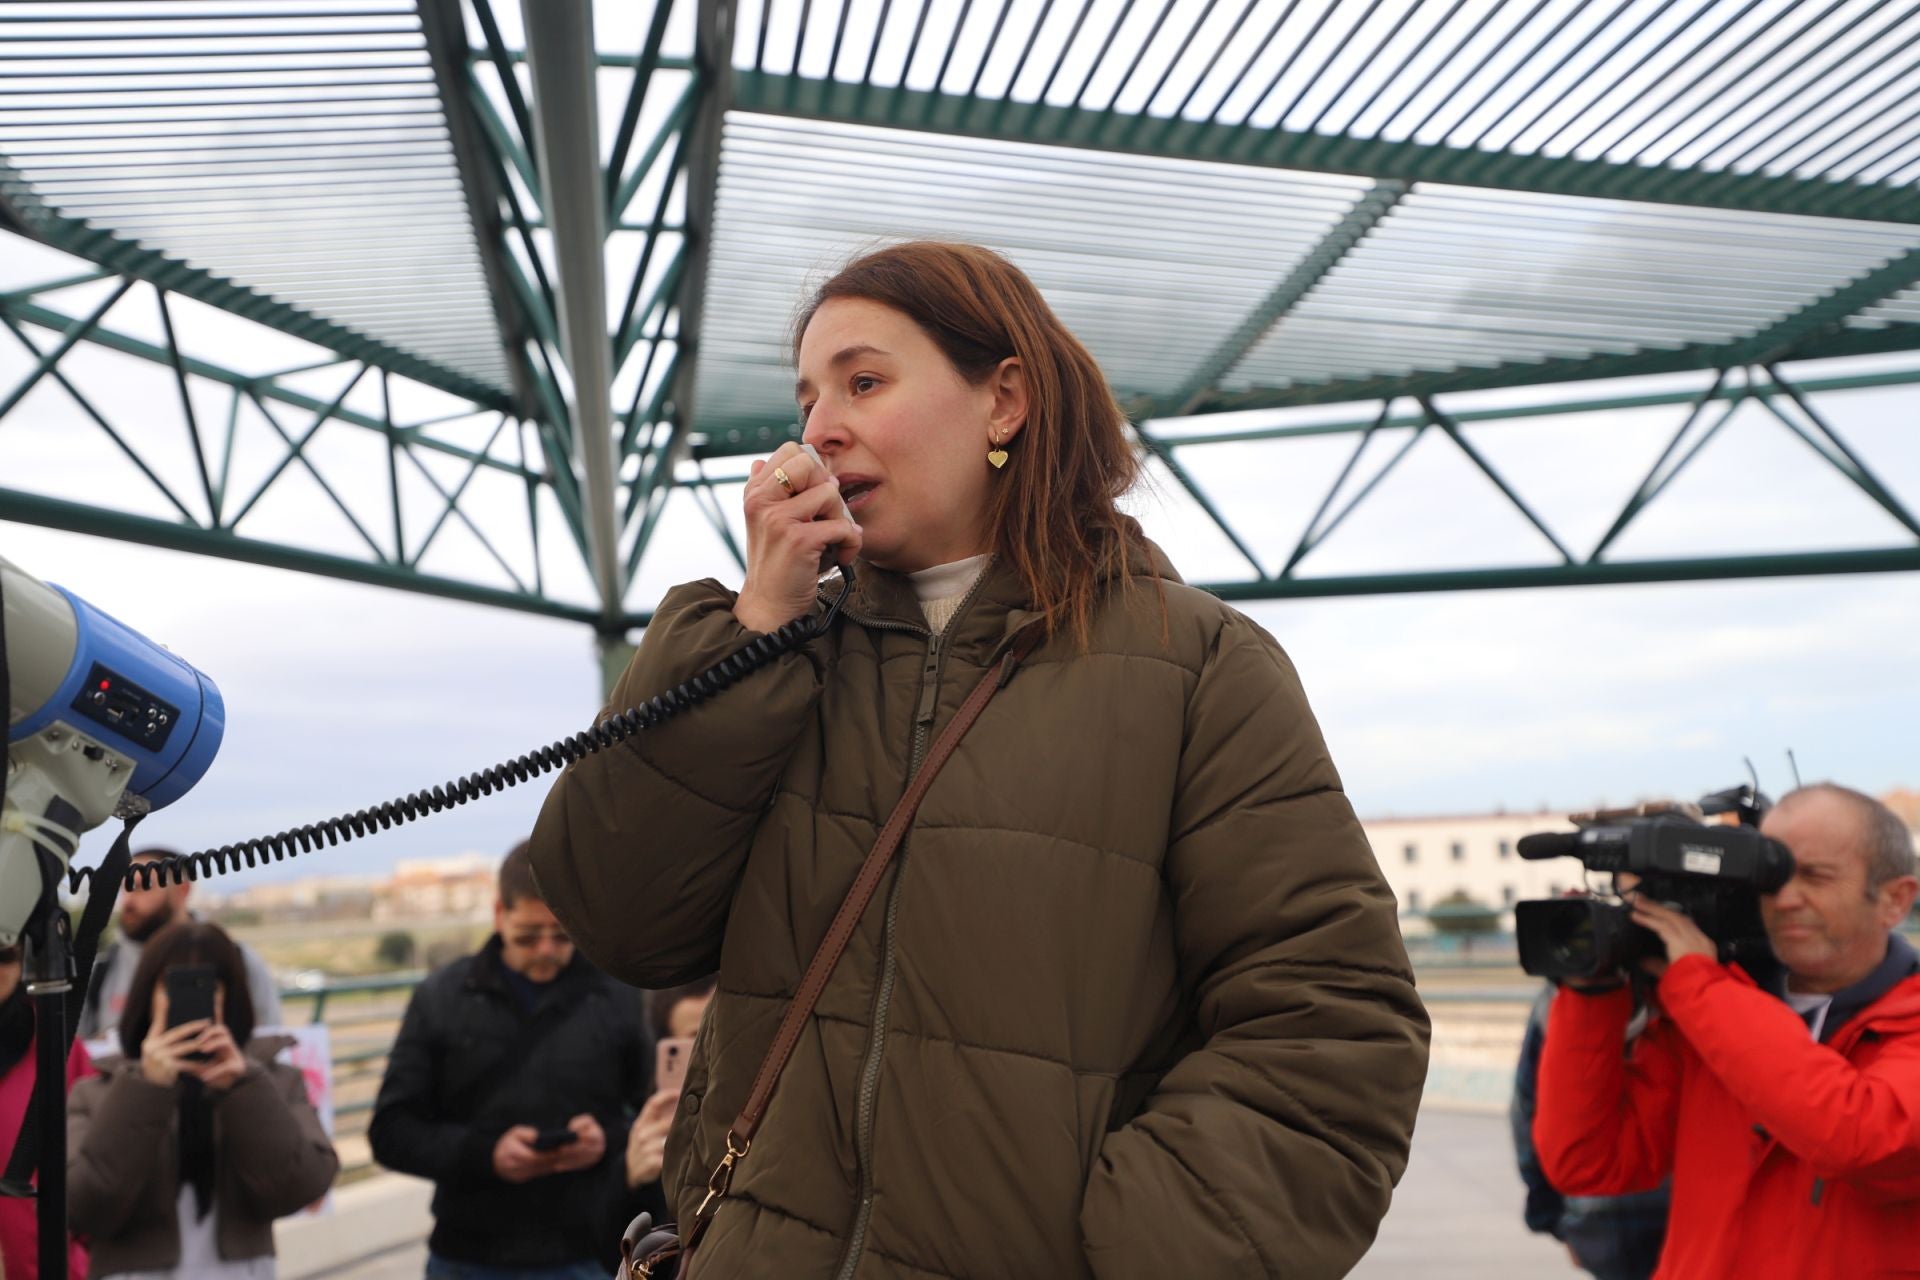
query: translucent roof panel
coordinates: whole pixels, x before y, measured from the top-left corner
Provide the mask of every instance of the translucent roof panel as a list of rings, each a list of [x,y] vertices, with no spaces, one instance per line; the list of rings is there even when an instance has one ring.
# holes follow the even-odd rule
[[[1030,274],[1066,324],[1089,346],[1122,396],[1173,394],[1300,263],[1370,187],[1363,180],[1108,154],[737,114],[729,117],[722,148],[697,397],[699,425],[710,433],[793,420],[792,375],[786,342],[789,324],[806,289],[853,255],[876,244],[911,237],[964,239],[1003,251]]]
[[[418,11],[400,0],[317,0],[254,8],[163,0],[137,5],[60,2],[8,5],[5,88],[0,89],[0,176],[7,198],[34,232],[107,262],[122,248],[149,251],[498,392],[510,387],[508,370]],[[89,240],[93,231],[111,233],[112,246]]]
[[[1848,323],[1857,328],[1883,328],[1895,324],[1920,325],[1920,288],[1914,288],[1889,298],[1882,304],[1866,309],[1856,316],[1849,318]]]
[[[798,5],[745,0],[736,26],[735,65],[769,73],[1297,133],[1729,173],[1759,173],[1901,185],[1920,177],[1920,116],[1910,108],[1920,87],[1920,8],[1871,0],[1501,0],[1319,0],[893,0],[880,4],[827,0]]]
[[[1919,246],[1920,227],[1417,185],[1260,340],[1220,384],[1229,391],[1319,382],[1728,344],[1755,335]]]

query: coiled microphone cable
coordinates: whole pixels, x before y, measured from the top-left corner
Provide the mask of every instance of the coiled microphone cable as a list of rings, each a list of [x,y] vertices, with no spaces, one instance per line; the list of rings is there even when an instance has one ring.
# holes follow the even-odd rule
[[[756,637],[700,674],[634,708],[622,711],[579,733],[489,769],[369,808],[271,835],[185,855],[170,855],[129,866],[123,881],[127,890],[194,881],[285,859],[408,823],[533,779],[655,727],[717,695],[754,672],[826,633],[837,621],[854,584],[851,566],[840,566],[844,586],[822,615],[798,618],[775,631]],[[75,893],[92,882],[94,867],[68,870],[69,890]]]

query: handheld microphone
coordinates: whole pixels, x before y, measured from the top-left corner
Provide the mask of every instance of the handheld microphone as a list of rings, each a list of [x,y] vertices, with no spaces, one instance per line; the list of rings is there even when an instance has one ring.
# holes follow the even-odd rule
[[[836,567],[840,568],[846,581],[851,584],[852,575],[850,566],[838,565],[838,543],[827,546],[822,554],[819,570],[823,574]],[[805,455],[825,474],[831,475],[829,468],[814,446],[803,442],[800,447]],[[839,497],[837,484],[835,490],[840,517],[852,522],[853,518],[843,497]]]

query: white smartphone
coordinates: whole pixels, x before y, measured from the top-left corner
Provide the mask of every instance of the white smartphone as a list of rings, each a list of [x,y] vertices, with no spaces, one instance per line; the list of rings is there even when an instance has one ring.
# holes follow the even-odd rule
[[[825,573],[837,565],[837,543],[827,546],[821,557],[820,572]],[[802,442],[801,446],[802,450],[822,472],[828,472],[829,468],[812,444]],[[841,517],[851,521],[851,514],[843,498],[838,503]]]
[[[658,1042],[655,1084],[656,1091],[677,1093],[682,1090],[694,1040],[690,1037],[668,1037]]]

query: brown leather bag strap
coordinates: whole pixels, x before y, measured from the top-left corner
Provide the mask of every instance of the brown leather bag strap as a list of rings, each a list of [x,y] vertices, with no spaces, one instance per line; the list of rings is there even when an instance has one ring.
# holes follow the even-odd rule
[[[803,1030],[932,782],[987,704],[1039,642],[1042,629],[1030,626],[978,683],[934,745],[882,829],[806,971],[759,1070],[746,1103],[726,1135],[726,1153],[709,1177],[708,1193],[696,1213],[685,1247],[691,1250],[727,1192],[735,1166],[747,1155],[754,1134]]]

